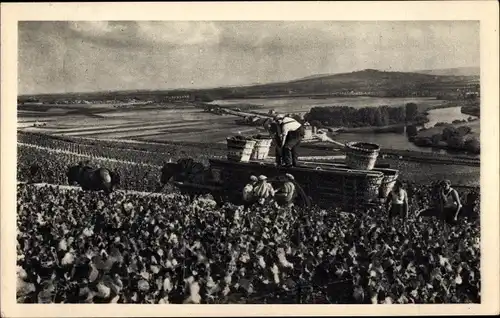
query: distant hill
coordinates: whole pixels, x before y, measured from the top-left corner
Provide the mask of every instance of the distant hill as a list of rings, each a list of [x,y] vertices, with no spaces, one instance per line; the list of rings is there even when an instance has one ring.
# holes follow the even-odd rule
[[[310,79],[322,77],[334,75],[335,74],[314,74],[316,75],[311,75],[306,77],[300,78],[303,79]]]
[[[133,96],[141,100],[157,97],[161,100],[162,96],[173,94],[191,94],[198,97],[203,96],[203,100],[213,100],[233,98],[285,96],[304,96],[325,95],[344,91],[360,93],[367,93],[382,96],[408,96],[415,92],[430,92],[431,96],[436,96],[436,92],[454,90],[465,85],[479,83],[479,76],[426,74],[419,72],[393,72],[368,69],[354,72],[328,75],[320,75],[284,82],[234,87],[224,87],[205,89],[147,90],[133,91],[84,93],[44,95],[48,98],[69,99],[78,97],[83,99],[104,98],[123,98],[127,96]],[[28,96],[19,97],[23,99]]]
[[[426,74],[411,72],[389,72],[370,69],[360,71],[328,75],[319,75],[286,82],[249,86],[237,88],[232,91],[236,94],[247,95],[314,94],[325,94],[342,91],[372,92],[376,94],[391,94],[404,91],[431,90],[437,90],[444,87],[460,87],[468,83],[479,81],[479,79],[473,76],[455,76]],[[216,93],[217,89],[212,92]]]
[[[438,69],[432,70],[423,70],[415,71],[415,73],[428,74],[432,75],[447,76],[479,76],[480,74],[480,67],[461,67],[457,68]]]

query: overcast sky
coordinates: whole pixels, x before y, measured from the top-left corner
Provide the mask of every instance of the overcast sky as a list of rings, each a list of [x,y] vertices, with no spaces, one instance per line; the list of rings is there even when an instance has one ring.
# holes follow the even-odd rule
[[[19,94],[26,94],[141,89],[160,89],[228,86],[289,80],[316,74],[349,72],[369,68],[382,70],[405,71],[459,67],[479,66],[479,22],[433,22],[429,21],[415,22],[168,22],[128,22],[19,22]]]

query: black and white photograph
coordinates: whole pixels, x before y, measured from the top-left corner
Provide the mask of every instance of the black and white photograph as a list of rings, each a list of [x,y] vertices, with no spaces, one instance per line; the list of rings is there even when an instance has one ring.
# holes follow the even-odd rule
[[[17,21],[17,74],[16,297],[18,304],[375,304],[482,304],[482,294],[481,219],[481,151],[487,151],[481,140],[482,78],[479,20],[313,20],[238,21],[202,20],[171,21],[114,19],[98,20]]]

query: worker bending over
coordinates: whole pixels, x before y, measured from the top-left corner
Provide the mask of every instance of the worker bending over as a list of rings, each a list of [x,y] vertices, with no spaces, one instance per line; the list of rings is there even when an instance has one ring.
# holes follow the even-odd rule
[[[294,119],[290,117],[282,115],[275,115],[275,121],[279,127],[279,131],[276,135],[275,139],[278,144],[281,144],[281,155],[284,166],[289,167],[297,165],[297,156],[296,149],[305,135],[304,129],[301,123]]]
[[[260,175],[257,183],[254,187],[253,192],[253,196],[255,201],[262,205],[267,203],[271,201],[275,195],[275,191],[270,183],[267,182],[267,177],[263,175]]]

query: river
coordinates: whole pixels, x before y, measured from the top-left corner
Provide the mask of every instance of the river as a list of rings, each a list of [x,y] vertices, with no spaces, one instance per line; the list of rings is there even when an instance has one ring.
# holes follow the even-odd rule
[[[357,108],[366,107],[374,107],[384,105],[395,107],[403,106],[407,103],[425,104],[431,106],[437,106],[447,102],[430,97],[431,98],[390,98],[368,97],[339,97],[320,99],[301,98],[238,99],[228,100],[217,100],[210,103],[225,106],[252,105],[256,106],[256,111],[261,111],[266,112],[270,110],[286,113],[304,113],[309,111],[312,107],[323,106],[349,106]],[[424,147],[419,147],[408,141],[407,137],[405,133],[340,133],[335,135],[335,139],[342,142],[355,141],[362,140],[379,144],[382,148],[387,148],[419,151],[426,152],[447,153],[447,150]],[[472,116],[461,113],[461,107],[451,107],[430,110],[428,113],[429,122],[425,124],[426,128],[432,127],[439,122],[443,122],[450,123],[455,120],[466,120]],[[474,157],[478,157],[478,155],[470,155]]]
[[[403,106],[407,103],[425,104],[434,106],[443,104],[447,101],[437,100],[431,97],[415,97],[401,98],[397,97],[393,98],[358,96],[360,97],[338,97],[315,99],[305,97],[287,98],[273,98],[251,99],[238,99],[216,100],[208,104],[224,106],[252,105],[257,108],[254,110],[264,111],[275,110],[276,112],[291,113],[307,113],[312,107],[323,106],[348,106],[357,108],[366,107],[372,107],[385,105],[393,107]]]
[[[427,147],[420,147],[408,141],[406,133],[381,133],[377,134],[373,133],[338,133],[334,138],[339,141],[343,142],[364,140],[362,141],[378,143],[382,148],[412,150],[426,152],[432,152],[444,154],[452,152],[446,150]],[[433,127],[436,123],[441,122],[450,123],[455,120],[466,120],[470,117],[476,117],[461,113],[461,107],[451,107],[449,108],[445,108],[430,110],[428,113],[429,122],[424,125],[427,128]],[[471,155],[471,157],[479,157],[479,155]]]

